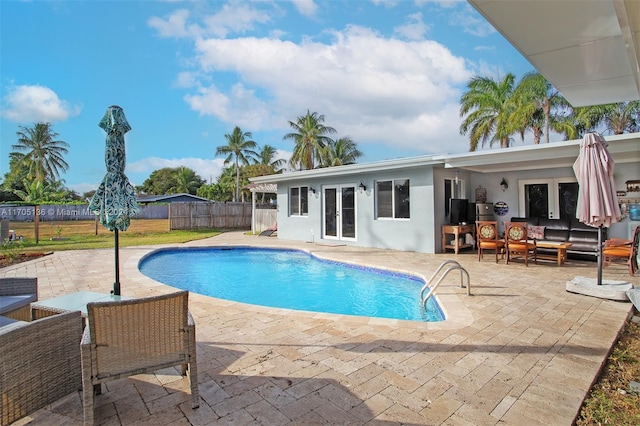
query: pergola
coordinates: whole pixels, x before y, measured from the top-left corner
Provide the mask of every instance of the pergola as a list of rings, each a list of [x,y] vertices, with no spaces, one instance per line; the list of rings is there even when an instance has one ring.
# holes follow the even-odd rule
[[[267,183],[251,183],[246,186],[247,189],[249,189],[252,195],[252,232],[255,236],[257,227],[256,220],[256,216],[255,212],[256,208],[256,193],[272,193],[277,194],[277,184]]]

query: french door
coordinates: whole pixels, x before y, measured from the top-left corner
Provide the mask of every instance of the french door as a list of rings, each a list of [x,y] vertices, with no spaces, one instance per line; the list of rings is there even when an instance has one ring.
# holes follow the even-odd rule
[[[324,205],[323,214],[323,238],[329,239],[346,240],[356,240],[356,208],[355,193],[356,189],[355,185],[332,185],[323,187],[323,201]]]
[[[555,219],[570,219],[576,216],[578,189],[578,184],[575,177],[567,177],[565,178],[519,180],[519,215],[526,217],[535,217]]]

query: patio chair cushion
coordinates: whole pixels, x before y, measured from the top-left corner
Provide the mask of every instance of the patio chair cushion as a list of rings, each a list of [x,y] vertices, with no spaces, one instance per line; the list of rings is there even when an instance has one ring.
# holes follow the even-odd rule
[[[0,296],[0,315],[7,313],[36,301],[37,301],[37,294],[26,294],[23,295]]]

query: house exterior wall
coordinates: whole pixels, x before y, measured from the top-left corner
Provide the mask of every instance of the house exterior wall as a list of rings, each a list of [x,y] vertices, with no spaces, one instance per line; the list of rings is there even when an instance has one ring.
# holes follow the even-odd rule
[[[278,234],[279,238],[301,241],[309,241],[360,246],[432,253],[435,249],[434,242],[437,238],[433,213],[434,196],[433,191],[433,167],[428,167],[391,170],[384,170],[374,173],[335,177],[326,177],[309,180],[292,180],[278,185]],[[343,239],[339,240],[322,238],[323,232],[323,188],[328,185],[353,185],[356,189],[356,240]],[[410,179],[410,219],[376,219],[375,214],[375,181],[392,179]],[[313,186],[317,193],[309,193],[308,216],[289,216],[289,187]],[[357,189],[361,181],[368,187],[364,192]]]

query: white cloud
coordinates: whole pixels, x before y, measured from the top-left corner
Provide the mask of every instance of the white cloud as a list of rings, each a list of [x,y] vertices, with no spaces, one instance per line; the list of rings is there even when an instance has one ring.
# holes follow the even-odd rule
[[[409,40],[422,40],[427,32],[430,30],[429,26],[425,24],[422,18],[422,13],[418,12],[419,13],[412,14],[407,17],[407,23],[401,26],[395,28],[394,32],[399,35]]]
[[[190,15],[188,10],[181,9],[172,13],[166,20],[158,17],[151,17],[147,22],[149,26],[157,30],[158,34],[162,37],[174,37],[179,38],[199,35],[198,34],[202,32],[199,27],[195,25],[187,26],[187,20]]]
[[[463,27],[463,31],[474,36],[485,37],[496,32],[495,28],[487,21],[482,18],[477,14],[473,13],[473,8],[468,5],[460,10],[452,11],[451,14],[449,23],[453,26],[458,26]]]
[[[198,175],[209,183],[211,179],[215,180],[221,173],[224,167],[224,159],[218,159],[185,158],[169,159],[156,157],[148,157],[126,165],[126,172],[146,174],[147,178],[153,171],[167,167],[172,168],[183,167],[187,167],[195,171]]]
[[[196,60],[200,65],[199,73],[208,75],[216,84],[203,85],[185,96],[185,101],[202,115],[211,115],[230,125],[238,125],[253,132],[264,130],[288,129],[287,123],[309,110],[325,115],[327,124],[338,129],[338,136],[349,135],[358,143],[374,142],[427,152],[442,152],[445,129],[449,128],[447,140],[458,140],[458,106],[450,104],[452,98],[457,103],[461,86],[470,78],[471,72],[464,58],[454,56],[444,45],[430,40],[408,41],[383,37],[368,28],[352,26],[333,34],[335,40],[328,44],[307,40],[297,43],[269,38],[200,39],[196,41]],[[237,75],[227,84],[222,76]]]
[[[188,37],[197,38],[210,36],[224,38],[233,33],[241,34],[255,29],[255,23],[268,23],[271,19],[267,13],[241,2],[233,2],[222,6],[218,12],[208,15],[198,14],[198,9],[193,13],[184,9],[177,10],[164,19],[156,16],[150,18],[147,22],[149,26],[157,30],[159,36],[164,37],[184,38]],[[203,23],[190,22],[197,19],[201,19]]]
[[[63,121],[80,113],[81,107],[77,105],[72,105],[68,102],[60,99],[54,91],[47,87],[36,85],[20,85],[8,88],[8,94],[3,98],[2,115],[5,118],[12,121],[21,123],[30,122],[52,122]]]
[[[312,17],[317,13],[318,7],[313,0],[291,0],[298,12],[303,15],[308,17]]]

